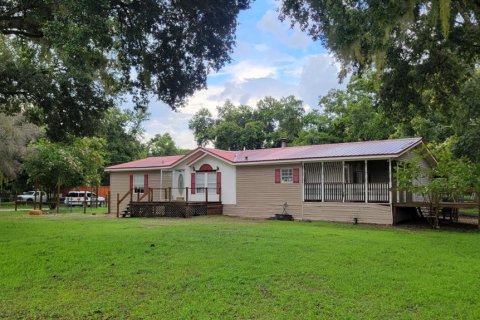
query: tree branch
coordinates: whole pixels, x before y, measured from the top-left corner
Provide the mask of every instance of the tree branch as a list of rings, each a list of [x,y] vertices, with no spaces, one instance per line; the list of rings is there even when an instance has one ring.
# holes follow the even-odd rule
[[[41,38],[43,37],[43,33],[33,33],[25,31],[19,30],[11,30],[7,29],[5,30],[1,30],[0,32],[5,35],[17,35],[32,38]]]

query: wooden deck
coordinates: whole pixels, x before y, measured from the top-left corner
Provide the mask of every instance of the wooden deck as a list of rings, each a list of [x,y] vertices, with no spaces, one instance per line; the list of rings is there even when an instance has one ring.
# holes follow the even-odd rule
[[[477,208],[479,207],[479,203],[473,202],[440,202],[439,205],[440,208],[459,208],[457,209],[464,208]],[[423,202],[419,202],[411,201],[409,202],[405,202],[393,203],[394,208],[395,207],[412,208],[420,207],[424,207],[428,205],[428,203]]]

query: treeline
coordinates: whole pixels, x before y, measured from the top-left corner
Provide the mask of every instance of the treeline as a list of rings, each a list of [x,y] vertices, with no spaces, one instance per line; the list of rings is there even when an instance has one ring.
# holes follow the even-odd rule
[[[148,114],[140,110],[136,111],[127,110],[123,111],[118,108],[112,107],[104,113],[102,118],[96,120],[94,135],[85,137],[78,137],[74,135],[64,136],[59,142],[45,136],[45,128],[30,124],[22,115],[8,116],[0,113],[0,136],[4,142],[0,146],[0,184],[4,193],[13,194],[29,189],[38,188],[53,194],[60,188],[66,188],[84,185],[109,185],[109,177],[104,171],[105,166],[126,162],[150,156],[157,156],[183,154],[190,151],[178,148],[169,133],[159,134],[145,142],[143,138],[144,132],[143,123],[148,118]]]
[[[212,144],[217,148],[233,150],[265,148],[278,146],[281,138],[286,138],[291,145],[301,145],[340,142],[359,141],[420,136],[428,143],[439,144],[447,142],[457,156],[465,156],[476,162],[480,159],[480,150],[478,146],[479,126],[475,124],[480,122],[479,110],[480,78],[478,73],[460,87],[462,94],[455,98],[455,104],[450,108],[432,108],[424,112],[412,107],[401,112],[380,98],[382,84],[377,74],[371,73],[362,76],[352,77],[345,90],[331,90],[327,95],[320,97],[318,105],[313,110],[307,111],[303,103],[294,97],[276,99],[268,97],[258,102],[255,107],[244,105],[236,106],[228,101],[217,109],[218,116],[214,117],[208,109],[202,109],[196,113],[190,123],[190,128],[193,132],[198,145]]]

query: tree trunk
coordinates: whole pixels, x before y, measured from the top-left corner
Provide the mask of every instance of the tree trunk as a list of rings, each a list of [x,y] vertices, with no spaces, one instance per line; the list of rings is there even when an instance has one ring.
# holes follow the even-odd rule
[[[57,183],[56,205],[56,213],[59,213],[59,209],[60,199],[59,195],[60,193],[60,178],[58,178]]]
[[[38,184],[39,183],[35,184],[34,197],[33,201],[34,209],[35,210],[37,209],[36,205],[37,201],[36,202],[37,198],[37,193],[36,193],[38,189]]]
[[[475,194],[477,195],[478,207],[478,227],[480,230],[480,193]]]

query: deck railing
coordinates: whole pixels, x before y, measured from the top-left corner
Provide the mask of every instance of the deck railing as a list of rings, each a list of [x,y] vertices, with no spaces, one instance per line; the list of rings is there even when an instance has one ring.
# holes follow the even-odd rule
[[[117,193],[116,213],[118,218],[120,211],[120,204],[126,200],[129,196],[129,203],[135,202],[140,203],[156,202],[169,203],[179,202],[182,203],[222,203],[222,188],[195,188],[196,192],[192,194],[191,189],[187,187],[185,188],[173,188],[169,187],[167,188],[149,188],[142,193],[135,193],[133,189],[128,190],[124,195]]]
[[[324,190],[325,201],[342,202],[343,200],[343,185],[340,181],[340,183],[324,183],[324,184],[325,192]]]
[[[345,201],[350,202],[364,202],[365,200],[365,184],[363,183],[346,183],[345,186]]]
[[[368,186],[368,201],[371,202],[389,202],[389,194],[390,192],[389,187],[389,183],[369,183]]]
[[[323,201],[322,194],[324,195],[324,202],[365,202],[365,183],[353,183],[331,182],[327,182],[323,184],[324,191],[322,191],[322,183],[305,183],[304,188],[304,195],[305,201]],[[384,183],[368,183],[368,202],[389,202],[389,182]]]

